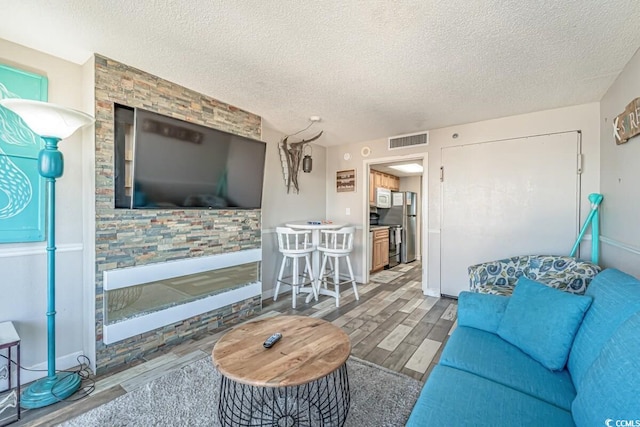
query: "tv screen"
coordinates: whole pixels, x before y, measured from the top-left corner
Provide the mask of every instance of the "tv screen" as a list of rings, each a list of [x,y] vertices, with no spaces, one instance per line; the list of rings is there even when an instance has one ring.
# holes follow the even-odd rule
[[[264,142],[183,121],[136,108],[134,114],[132,158],[130,168],[130,190],[128,195],[115,198],[134,208],[155,208],[256,209],[261,207],[266,146]],[[125,149],[124,169],[127,170]],[[118,127],[118,117],[116,117],[116,132]],[[116,134],[116,146],[119,139]]]

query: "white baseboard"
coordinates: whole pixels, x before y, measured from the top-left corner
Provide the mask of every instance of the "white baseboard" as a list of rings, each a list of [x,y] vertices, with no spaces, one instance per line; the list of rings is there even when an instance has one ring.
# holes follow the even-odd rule
[[[424,292],[425,295],[433,297],[439,297],[441,296],[439,291],[427,288]]]
[[[48,363],[46,361],[32,366],[23,366],[26,368],[31,370],[28,371],[23,369],[20,374],[21,384],[26,384],[36,380],[47,376]],[[76,367],[79,363],[77,358],[83,354],[83,352],[80,351],[72,353],[56,358],[56,371],[64,370]],[[30,371],[32,370],[36,370],[38,372]]]
[[[268,290],[264,292],[263,292],[262,296],[263,300],[272,298],[275,292],[275,288],[272,288]],[[281,284],[279,295],[286,294],[290,292],[291,291],[291,287],[287,285],[283,284]]]

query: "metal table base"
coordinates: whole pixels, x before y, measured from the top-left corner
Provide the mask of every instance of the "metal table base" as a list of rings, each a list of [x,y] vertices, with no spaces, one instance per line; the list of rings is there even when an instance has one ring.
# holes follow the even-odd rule
[[[309,427],[314,426],[343,426],[346,420],[350,403],[350,395],[346,362],[338,369],[326,376],[314,381],[296,386],[279,387],[275,388],[254,386],[236,382],[222,375],[218,415],[223,426]]]

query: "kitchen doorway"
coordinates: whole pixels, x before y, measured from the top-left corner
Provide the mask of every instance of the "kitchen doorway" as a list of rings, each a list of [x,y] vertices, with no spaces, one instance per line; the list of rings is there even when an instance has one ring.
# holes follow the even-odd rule
[[[372,268],[374,242],[370,230],[370,214],[375,211],[382,219],[381,224],[402,225],[403,216],[408,216],[404,223],[406,229],[401,239],[399,233],[394,240],[394,234],[390,236],[392,241],[400,239],[400,248],[403,240],[407,240],[406,250],[397,256],[403,262],[421,261],[422,273],[422,290],[425,295],[432,295],[428,290],[428,232],[428,152],[410,155],[370,159],[364,159],[363,164],[364,177],[363,206],[363,223],[366,227],[363,233],[362,252],[364,271],[363,277],[366,284],[369,280],[370,272]],[[376,188],[392,188],[390,204],[378,205],[390,207],[374,208],[379,195],[383,201],[386,191],[377,192]],[[422,166],[422,172],[417,172],[404,171],[397,166],[410,164]],[[410,217],[412,212],[416,214],[414,230],[407,220],[411,221]],[[413,203],[418,204],[412,209],[407,210],[407,205]],[[389,232],[397,233],[396,229],[392,227]],[[401,205],[405,205],[404,215],[402,213]],[[412,196],[408,193],[415,193],[414,198],[406,199]],[[393,182],[395,177],[399,178],[398,182]],[[416,247],[414,251],[407,250],[412,247]]]

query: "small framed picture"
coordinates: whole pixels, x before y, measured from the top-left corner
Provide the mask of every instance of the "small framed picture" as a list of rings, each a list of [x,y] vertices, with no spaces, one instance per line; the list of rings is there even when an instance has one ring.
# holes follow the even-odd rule
[[[337,170],[336,185],[337,192],[356,192],[356,170],[354,169],[338,171]]]

